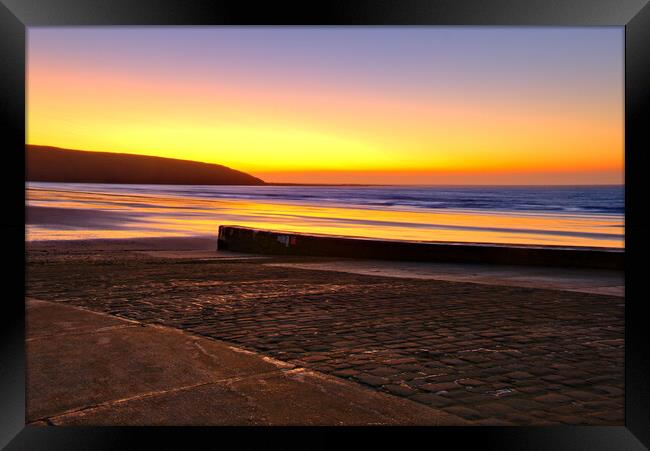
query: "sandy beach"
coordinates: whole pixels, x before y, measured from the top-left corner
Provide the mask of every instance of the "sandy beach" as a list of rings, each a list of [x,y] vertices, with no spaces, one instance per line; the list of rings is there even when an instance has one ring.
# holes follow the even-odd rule
[[[623,248],[624,244],[624,219],[620,209],[622,193],[619,188],[588,188],[574,192],[570,189],[530,191],[523,188],[498,190],[479,202],[472,199],[481,196],[481,189],[389,187],[346,188],[342,187],[240,187],[30,183],[27,187],[26,221],[27,239],[31,241],[186,236],[213,236],[220,225],[236,225],[270,230],[403,240],[554,245]],[[550,197],[543,202],[557,202],[559,210],[530,206],[538,196]],[[431,204],[430,198],[451,199],[443,209]],[[603,189],[609,194],[595,201],[589,199],[597,196],[590,191]],[[512,196],[510,203],[501,198]],[[571,200],[572,196],[587,200]],[[487,206],[476,208],[484,202]]]
[[[185,237],[27,242],[28,420],[36,424],[452,424],[536,425],[561,424],[623,425],[624,387],[624,282],[622,272],[595,270],[563,270],[344,260],[301,257],[273,257],[215,251],[216,236]],[[243,375],[237,371],[266,362],[275,362],[275,369],[261,368]],[[208,367],[204,364],[206,345],[220,348]],[[278,399],[285,399],[296,411],[289,414]],[[233,360],[238,355],[250,356],[250,363]],[[142,351],[143,341],[159,344]]]

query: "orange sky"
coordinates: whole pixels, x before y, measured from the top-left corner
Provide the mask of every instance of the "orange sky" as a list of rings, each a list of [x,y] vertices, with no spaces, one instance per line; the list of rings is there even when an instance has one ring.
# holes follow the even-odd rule
[[[442,32],[435,27],[423,27],[415,34],[404,28],[316,28],[260,29],[111,28],[30,28],[28,33],[27,102],[27,143],[77,149],[144,154],[223,164],[273,182],[320,183],[490,184],[594,184],[623,182],[623,89],[622,31],[616,28],[564,29],[462,29]]]

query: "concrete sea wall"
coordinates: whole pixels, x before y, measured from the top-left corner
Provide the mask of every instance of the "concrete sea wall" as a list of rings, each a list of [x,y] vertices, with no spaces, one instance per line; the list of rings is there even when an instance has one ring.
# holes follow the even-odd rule
[[[624,266],[624,250],[604,248],[597,248],[469,243],[426,242],[373,239],[269,231],[237,226],[219,226],[218,249],[261,254],[316,256],[392,260],[521,265],[615,269],[623,270]]]

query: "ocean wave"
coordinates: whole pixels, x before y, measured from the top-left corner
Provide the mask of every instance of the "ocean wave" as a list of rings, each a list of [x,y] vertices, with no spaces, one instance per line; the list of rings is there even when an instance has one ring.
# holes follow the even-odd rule
[[[574,214],[599,215],[624,214],[624,188],[620,186],[552,187],[422,187],[400,186],[383,187],[369,186],[350,187],[314,186],[216,186],[140,185],[75,184],[53,183],[28,183],[29,188],[43,187],[49,189],[87,190],[93,192],[159,195],[211,199],[232,199],[276,202],[294,202],[311,204],[359,207],[403,208],[427,210],[474,210],[510,212],[562,212]]]

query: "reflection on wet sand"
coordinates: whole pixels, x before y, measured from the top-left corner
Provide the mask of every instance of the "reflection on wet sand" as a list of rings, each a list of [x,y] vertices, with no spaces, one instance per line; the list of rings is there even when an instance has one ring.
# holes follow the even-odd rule
[[[210,235],[215,235],[219,225],[239,225],[264,229],[351,236],[412,240],[505,243],[613,247],[623,247],[623,215],[574,215],[568,214],[485,212],[463,210],[413,211],[405,209],[387,209],[352,207],[283,202],[250,201],[221,199],[200,199],[187,197],[117,194],[27,188],[27,240],[38,240]]]

